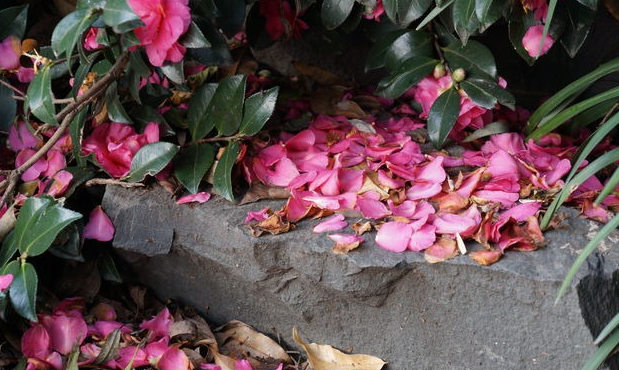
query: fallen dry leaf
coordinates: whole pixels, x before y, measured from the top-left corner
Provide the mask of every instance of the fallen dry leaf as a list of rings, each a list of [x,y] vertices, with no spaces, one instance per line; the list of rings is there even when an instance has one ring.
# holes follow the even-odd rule
[[[299,61],[293,61],[292,63],[295,69],[300,73],[308,77],[322,85],[342,85],[344,82],[339,76],[322,68],[304,63]]]
[[[303,347],[307,355],[310,365],[316,370],[380,370],[387,363],[376,357],[363,354],[355,354],[351,355],[345,354],[329,345],[324,345],[313,343],[308,344],[303,341],[299,334],[297,329],[293,327],[293,338],[296,343]]]
[[[277,342],[265,335],[260,333],[250,326],[238,320],[234,320],[215,330],[215,335],[220,345],[221,352],[225,353],[237,358],[242,358],[248,355],[251,358],[272,359],[278,362],[290,362],[290,358],[286,352]]]
[[[239,205],[256,202],[263,199],[288,199],[290,196],[290,192],[285,188],[271,186],[261,183],[255,183],[249,188],[241,200],[240,199]]]
[[[319,114],[342,116],[352,119],[362,119],[367,116],[366,112],[356,103],[351,100],[343,100],[346,88],[339,86],[331,86],[317,89],[310,97],[310,104],[313,112]]]
[[[371,222],[367,221],[365,222],[357,222],[352,225],[352,229],[354,230],[357,235],[363,235],[363,234],[372,230],[372,226]]]
[[[294,229],[294,225],[289,222],[283,220],[280,212],[276,212],[270,216],[266,219],[257,223],[258,224],[249,225],[253,237],[258,237],[266,232],[275,235],[287,232]]]
[[[437,239],[435,243],[424,251],[424,257],[427,262],[431,263],[435,263],[442,262],[449,259],[453,258],[458,255],[458,249],[457,242],[453,239],[441,237]]]

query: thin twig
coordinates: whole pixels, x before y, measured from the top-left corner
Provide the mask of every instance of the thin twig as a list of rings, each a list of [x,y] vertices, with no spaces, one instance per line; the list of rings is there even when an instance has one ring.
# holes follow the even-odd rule
[[[5,204],[15,189],[21,175],[45,155],[56,144],[79,111],[89,104],[96,98],[105,92],[110,83],[117,79],[121,76],[128,61],[128,52],[124,52],[118,59],[106,75],[94,84],[91,88],[86,91],[73,102],[60,111],[55,117],[57,121],[61,122],[58,128],[45,144],[31,157],[27,161],[17,168],[11,171],[7,178],[0,183],[0,192],[5,191],[0,199],[0,207]]]
[[[235,140],[240,138],[240,136],[236,135],[232,136],[224,137],[219,137],[205,138],[197,140],[196,142],[200,144],[212,142],[219,142],[230,141]],[[188,146],[192,143],[190,143],[185,146]]]
[[[53,98],[55,99],[52,99],[53,104],[70,104],[75,102],[75,99],[73,98],[67,98],[59,99]],[[25,101],[27,99],[23,96],[17,96],[13,95],[12,98],[15,100],[21,101]]]
[[[113,185],[123,187],[125,188],[144,187],[145,185],[141,183],[133,182],[127,182],[115,179],[97,178],[89,180],[85,183],[86,186],[105,185]]]

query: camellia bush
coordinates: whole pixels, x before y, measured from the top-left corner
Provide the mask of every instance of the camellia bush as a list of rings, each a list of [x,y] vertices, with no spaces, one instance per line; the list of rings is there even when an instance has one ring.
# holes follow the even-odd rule
[[[152,338],[152,352],[124,343],[124,355],[107,351],[110,345],[121,346],[121,328],[112,326],[98,334],[109,346],[98,347],[93,336],[84,331],[83,317],[65,306],[51,314],[37,314],[36,299],[39,282],[32,258],[48,253],[81,261],[85,239],[105,243],[113,239],[114,226],[100,205],[84,211],[74,200],[85,196],[84,188],[100,185],[136,187],[158,182],[173,194],[179,204],[208,201],[212,192],[234,203],[282,195],[288,200],[282,209],[251,212],[246,219],[254,235],[289,231],[302,218],[332,216],[313,229],[317,233],[342,230],[348,225],[342,212],[358,212],[366,221],[353,225],[354,234],[331,233],[336,253],[347,253],[361,245],[366,231],[377,228],[376,243],[387,251],[421,251],[431,263],[467,253],[480,264],[493,264],[509,249],[532,251],[544,245],[542,229],[556,225],[555,211],[563,201],[576,206],[588,217],[607,223],[604,233],[616,227],[619,175],[604,173],[619,159],[617,148],[606,136],[619,122],[615,112],[618,93],[614,88],[583,100],[579,97],[593,82],[617,70],[618,60],[610,61],[564,88],[532,114],[519,106],[486,40],[498,32],[529,66],[552,48],[563,48],[566,58],[575,56],[586,40],[599,3],[589,0],[512,1],[502,0],[258,0],[78,0],[75,4],[58,1],[55,7],[47,2],[33,4],[59,16],[46,37],[32,38],[32,7],[2,2],[0,40],[0,301],[2,310],[11,309],[33,323],[22,342],[42,351],[25,351],[27,368],[59,368],[80,362],[124,369],[139,352],[141,366],[176,369],[189,367],[182,351],[167,352],[169,337]],[[310,31],[330,40],[364,36],[368,48],[365,68],[379,77],[373,86],[344,83],[337,75],[314,66],[297,65],[301,76],[280,76],[247,56],[280,41],[301,43]],[[109,252],[98,257],[100,268],[109,280],[119,279]],[[67,343],[57,347],[42,340],[59,326],[66,328]],[[170,321],[168,312],[141,326],[148,328]],[[467,252],[465,240],[478,241],[484,248]],[[296,124],[296,132],[281,130],[288,122]],[[572,124],[572,131],[556,132],[563,124]],[[586,131],[589,124],[599,124],[597,131]]]

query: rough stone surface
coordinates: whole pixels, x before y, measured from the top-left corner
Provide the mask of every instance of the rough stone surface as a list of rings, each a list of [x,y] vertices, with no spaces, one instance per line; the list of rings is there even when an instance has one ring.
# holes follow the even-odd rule
[[[558,287],[575,257],[599,227],[593,222],[577,218],[569,218],[564,229],[547,233],[548,247],[532,253],[509,252],[501,261],[489,267],[481,267],[465,256],[434,265],[425,262],[422,255],[415,253],[396,254],[382,250],[368,238],[361,248],[347,255],[336,255],[331,252],[332,242],[323,235],[310,232],[316,221],[301,222],[293,232],[276,236],[251,237],[243,223],[246,212],[278,203],[264,202],[237,207],[217,197],[198,206],[176,205],[168,193],[157,187],[148,191],[108,187],[103,204],[117,228],[114,245],[136,271],[142,282],[152,287],[162,299],[178,299],[207,313],[207,317],[216,324],[239,318],[265,332],[280,336],[291,346],[291,328],[296,325],[307,340],[379,356],[390,363],[389,370],[430,369],[579,369],[594,349],[591,332],[597,333],[619,308],[617,297],[619,254],[611,248],[618,240],[616,235],[606,241],[580,272],[573,288],[557,306],[553,304]]]

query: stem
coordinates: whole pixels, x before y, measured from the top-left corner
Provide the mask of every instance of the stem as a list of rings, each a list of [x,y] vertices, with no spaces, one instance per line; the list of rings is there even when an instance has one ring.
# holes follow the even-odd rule
[[[195,141],[196,142],[200,144],[212,142],[217,142],[232,141],[240,138],[240,136],[238,135],[234,135],[232,136],[224,137],[220,137],[206,138]],[[186,145],[184,146],[189,146],[191,143]]]
[[[58,128],[55,132],[49,139],[35,154],[19,167],[11,171],[7,179],[0,182],[0,192],[4,190],[4,193],[0,199],[0,208],[9,198],[15,189],[21,175],[45,155],[58,141],[63,136],[64,132],[69,126],[74,118],[80,110],[84,108],[95,99],[105,92],[110,83],[116,80],[121,76],[128,61],[128,52],[124,52],[115,63],[106,75],[98,81],[82,95],[78,97],[75,101],[68,105],[56,115],[56,119],[61,122]]]
[[[126,188],[142,187],[146,186],[143,183],[127,182],[115,179],[99,178],[95,178],[87,181],[85,184],[86,186],[105,185],[113,185],[120,186]]]
[[[23,98],[21,98],[22,100],[25,95],[22,91],[21,91],[9,83],[1,79],[0,80],[0,84],[8,88]]]

